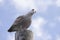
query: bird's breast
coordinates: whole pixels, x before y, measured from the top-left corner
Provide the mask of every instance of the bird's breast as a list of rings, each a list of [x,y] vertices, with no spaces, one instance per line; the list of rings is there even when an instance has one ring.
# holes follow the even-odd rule
[[[28,28],[30,26],[31,22],[31,20],[23,20],[22,23],[22,27],[25,28],[25,27]]]

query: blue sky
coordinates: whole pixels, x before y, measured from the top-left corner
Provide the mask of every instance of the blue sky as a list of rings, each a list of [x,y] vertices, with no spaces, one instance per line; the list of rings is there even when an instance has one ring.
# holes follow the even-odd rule
[[[13,23],[17,16],[18,18],[19,15],[23,15],[27,13],[33,8],[36,10],[36,14],[34,14],[34,16],[32,18],[32,23],[29,29],[33,31],[34,35],[34,40],[60,40],[60,0],[0,0],[0,40],[14,40],[14,32],[12,33],[7,32],[7,31]]]

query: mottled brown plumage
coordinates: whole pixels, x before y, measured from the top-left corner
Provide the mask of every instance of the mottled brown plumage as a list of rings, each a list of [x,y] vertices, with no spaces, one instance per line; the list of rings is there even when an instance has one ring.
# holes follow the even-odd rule
[[[21,16],[17,17],[15,21],[11,27],[8,31],[9,32],[17,31],[21,31],[26,29],[30,26],[31,22],[31,18],[34,13],[35,13],[34,9],[33,9],[29,12],[28,13],[28,14]]]

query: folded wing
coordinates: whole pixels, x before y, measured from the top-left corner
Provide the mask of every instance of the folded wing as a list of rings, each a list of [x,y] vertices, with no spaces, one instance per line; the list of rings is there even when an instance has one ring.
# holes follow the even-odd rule
[[[17,31],[18,27],[19,29],[19,24],[24,20],[23,16],[19,16],[18,19],[17,17],[15,21],[8,31],[9,32]]]

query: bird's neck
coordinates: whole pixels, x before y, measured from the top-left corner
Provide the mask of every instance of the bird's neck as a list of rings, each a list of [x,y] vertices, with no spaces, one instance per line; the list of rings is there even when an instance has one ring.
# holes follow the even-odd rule
[[[31,20],[31,17],[27,16],[25,16],[23,17],[27,20]]]

